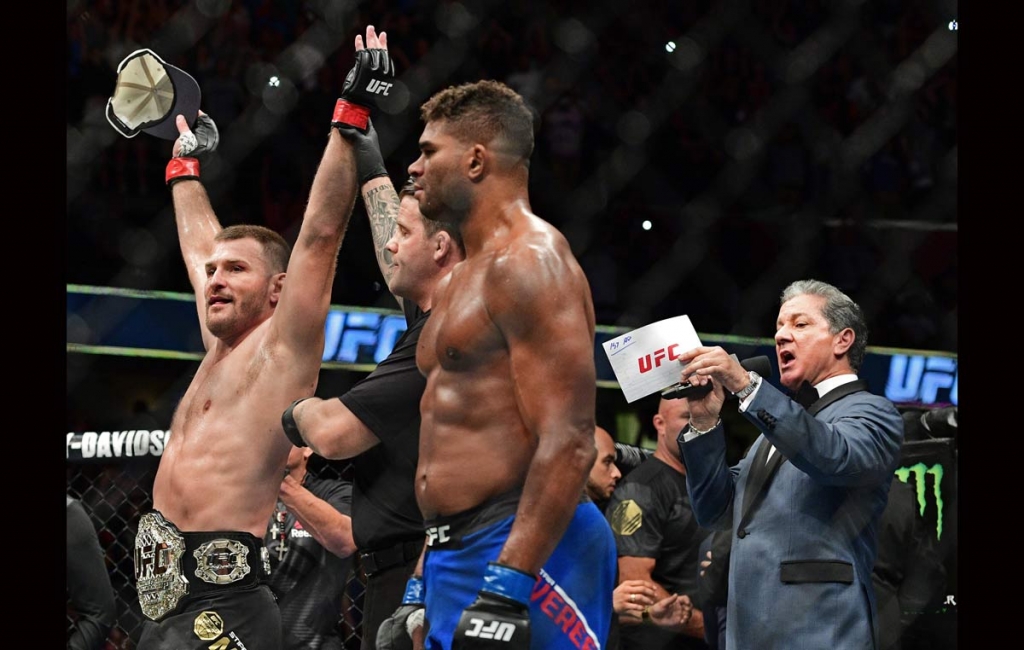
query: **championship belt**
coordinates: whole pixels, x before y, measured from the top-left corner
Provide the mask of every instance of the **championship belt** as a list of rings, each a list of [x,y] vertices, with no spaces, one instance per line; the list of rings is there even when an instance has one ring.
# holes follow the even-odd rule
[[[238,532],[183,532],[156,511],[142,515],[136,537],[134,557],[138,597],[143,614],[156,622],[177,608],[185,596],[198,596],[207,592],[227,588],[235,589],[259,584],[261,577],[270,574],[269,555],[265,546],[250,534]]]
[[[182,561],[185,550],[185,542],[182,534],[158,513],[147,513],[141,517],[136,537],[134,555],[136,584],[139,602],[143,614],[155,622],[177,606],[179,602],[189,591],[189,583],[182,570]]]
[[[231,539],[215,539],[199,546],[193,553],[197,564],[195,572],[195,576],[208,583],[218,585],[225,585],[234,583],[242,579],[250,573],[251,569],[247,560],[249,549],[241,542]]]

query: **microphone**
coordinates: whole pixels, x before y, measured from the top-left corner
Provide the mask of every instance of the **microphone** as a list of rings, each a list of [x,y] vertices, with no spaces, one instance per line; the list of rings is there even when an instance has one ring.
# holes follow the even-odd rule
[[[687,382],[680,384],[676,384],[662,391],[661,395],[662,399],[701,398],[712,390],[711,381],[701,387]],[[740,361],[741,366],[748,371],[752,371],[765,378],[771,377],[771,364],[768,356],[762,355]],[[732,358],[738,358],[733,353]]]

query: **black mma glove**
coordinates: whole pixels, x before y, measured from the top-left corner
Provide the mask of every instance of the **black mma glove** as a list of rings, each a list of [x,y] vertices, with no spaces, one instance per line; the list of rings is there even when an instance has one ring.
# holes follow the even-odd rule
[[[339,131],[352,145],[355,151],[360,187],[372,179],[388,175],[380,150],[378,137],[372,123],[368,120],[365,132],[346,124],[332,123]]]
[[[484,583],[475,602],[464,610],[454,634],[452,650],[482,650],[486,649],[525,650],[530,649],[530,626],[528,604],[536,577],[508,566],[490,562],[484,577]]]
[[[296,447],[303,447],[308,446],[302,437],[295,421],[293,411],[296,406],[310,397],[296,399],[282,414],[282,426],[288,440]]]
[[[182,180],[198,180],[200,176],[200,162],[216,149],[219,143],[219,132],[215,123],[208,115],[200,113],[197,118],[193,129],[179,135],[178,141],[180,146],[177,156],[171,159],[165,169],[165,181],[168,187],[172,187],[175,182]]]
[[[411,635],[413,629],[423,625],[425,607],[424,602],[424,584],[422,578],[413,575],[408,581],[402,603],[398,609],[379,626],[376,638],[375,650],[412,650],[413,644]]]
[[[382,97],[387,97],[393,85],[394,67],[385,48],[371,48],[356,51],[354,64],[347,75],[333,115],[332,126],[339,127],[345,125],[354,127],[366,132],[368,125],[371,108],[379,108],[379,102]]]

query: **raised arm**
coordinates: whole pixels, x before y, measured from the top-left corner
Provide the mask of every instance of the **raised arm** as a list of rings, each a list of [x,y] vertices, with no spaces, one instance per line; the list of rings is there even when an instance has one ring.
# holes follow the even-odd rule
[[[329,308],[338,252],[353,208],[356,190],[355,158],[351,145],[332,127],[324,153],[314,178],[302,224],[292,251],[280,300],[272,320],[272,330],[283,344],[294,354],[322,356],[324,330],[323,325]]]
[[[329,305],[338,252],[353,206],[360,179],[355,146],[347,136],[353,129],[364,135],[369,128],[370,109],[376,105],[377,95],[366,90],[369,80],[393,76],[394,72],[386,51],[386,34],[377,35],[372,27],[368,26],[366,48],[360,35],[355,38],[356,60],[345,81],[332,118],[328,144],[314,180],[302,225],[288,268],[289,275],[299,274],[285,284],[274,323],[292,350],[320,355],[323,347],[323,324]]]
[[[214,212],[207,193],[200,180],[200,168],[208,153],[216,149],[219,139],[216,125],[210,117],[200,112],[193,133],[183,116],[177,116],[176,125],[181,136],[174,144],[171,159],[166,168],[165,179],[171,190],[180,249],[195,295],[200,327],[205,349],[211,349],[213,337],[207,329],[205,320],[206,308],[205,286],[206,282],[205,265],[212,255],[215,236],[223,229]]]
[[[372,123],[368,118],[366,130],[350,126],[342,126],[338,129],[354,146],[361,193],[370,225],[377,261],[386,283],[390,286],[390,280],[393,273],[391,255],[386,246],[394,231],[400,203],[399,197],[387,172],[380,149],[379,140]],[[377,37],[372,26],[367,28],[367,48],[379,50],[386,56],[387,40],[385,32]],[[403,308],[403,299],[396,295],[399,307]],[[356,48],[358,52],[362,45],[357,36]],[[393,74],[393,69],[384,74]]]

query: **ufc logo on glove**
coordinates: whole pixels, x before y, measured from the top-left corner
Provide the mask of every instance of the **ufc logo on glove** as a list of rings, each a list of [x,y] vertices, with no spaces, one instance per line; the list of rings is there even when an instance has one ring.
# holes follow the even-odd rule
[[[371,79],[366,88],[366,91],[384,96],[388,96],[389,90],[393,84],[387,82],[383,82],[377,79]]]
[[[491,639],[499,641],[510,641],[516,628],[512,623],[505,622],[491,621],[486,625],[484,620],[479,618],[470,618],[469,622],[472,627],[465,632],[466,637],[477,637],[485,639]]]

